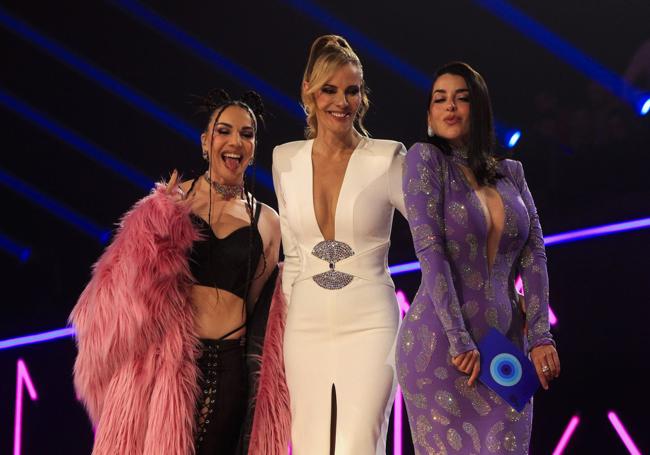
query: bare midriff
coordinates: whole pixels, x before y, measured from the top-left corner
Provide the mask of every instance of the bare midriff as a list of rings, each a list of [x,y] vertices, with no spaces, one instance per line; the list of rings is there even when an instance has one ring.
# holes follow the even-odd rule
[[[243,299],[225,290],[198,285],[193,285],[191,292],[191,296],[192,302],[195,308],[195,325],[198,338],[219,339],[229,332],[245,323],[246,319],[246,314],[243,308]],[[242,327],[241,329],[227,336],[225,339],[237,339],[243,337],[246,332],[246,328]]]

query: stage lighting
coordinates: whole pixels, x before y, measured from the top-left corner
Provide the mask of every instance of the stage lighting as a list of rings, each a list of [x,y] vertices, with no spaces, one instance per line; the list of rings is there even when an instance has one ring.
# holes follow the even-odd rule
[[[643,116],[645,116],[650,110],[650,97],[646,97],[641,104],[640,114]]]
[[[518,129],[517,131],[511,133],[507,141],[507,144],[509,148],[513,148],[517,143],[521,137],[521,133]]]

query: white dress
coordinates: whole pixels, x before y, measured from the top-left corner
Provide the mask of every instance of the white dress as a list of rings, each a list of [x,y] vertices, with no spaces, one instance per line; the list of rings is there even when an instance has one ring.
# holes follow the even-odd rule
[[[363,138],[350,158],[338,199],[335,216],[335,241],[324,241],[316,219],[313,203],[312,140],[292,142],[276,147],[273,156],[273,176],[279,207],[285,263],[283,273],[283,291],[289,305],[284,340],[284,352],[287,382],[290,394],[292,421],[292,447],[294,455],[330,455],[330,430],[334,384],[336,397],[335,455],[385,454],[386,434],[396,383],[394,369],[394,345],[399,323],[399,312],[392,281],[388,271],[387,258],[394,208],[405,214],[401,183],[405,149],[399,142]]]

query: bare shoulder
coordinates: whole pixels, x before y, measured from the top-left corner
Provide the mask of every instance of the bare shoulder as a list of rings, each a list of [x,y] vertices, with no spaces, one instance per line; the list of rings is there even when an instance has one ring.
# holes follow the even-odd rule
[[[265,219],[266,220],[270,221],[277,220],[279,224],[279,215],[277,211],[275,209],[268,205],[264,203],[260,202],[258,202],[261,206],[261,208],[260,217]]]
[[[278,212],[275,209],[264,203],[258,202],[261,206],[260,213],[260,221],[266,226],[274,232],[278,231],[277,232],[279,236],[280,220]]]

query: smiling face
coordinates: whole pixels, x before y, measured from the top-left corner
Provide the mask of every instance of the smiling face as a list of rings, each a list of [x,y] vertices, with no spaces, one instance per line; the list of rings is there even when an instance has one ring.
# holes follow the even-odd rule
[[[245,171],[254,154],[255,148],[255,126],[250,113],[241,106],[232,105],[225,108],[221,113],[215,112],[208,128],[201,136],[202,147],[209,157],[210,173],[211,178],[224,185],[242,185]]]
[[[315,104],[315,112],[319,133],[348,134],[352,131],[355,119],[361,104],[362,71],[358,66],[352,63],[347,63],[338,68],[313,95]],[[305,91],[310,90],[306,82]]]
[[[448,141],[450,145],[457,147],[466,145],[469,137],[470,127],[470,99],[469,90],[464,78],[458,75],[446,73],[437,78],[432,89],[432,98],[428,113],[428,123],[435,135]]]

